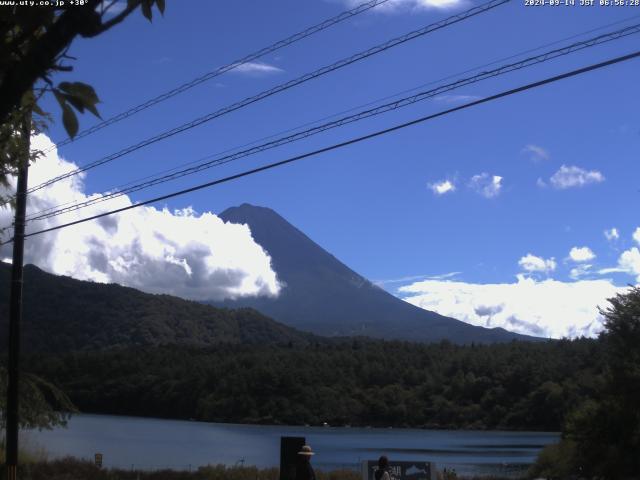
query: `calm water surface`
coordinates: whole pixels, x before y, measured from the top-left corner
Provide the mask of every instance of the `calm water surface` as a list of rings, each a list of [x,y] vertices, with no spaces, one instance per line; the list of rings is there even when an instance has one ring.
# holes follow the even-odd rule
[[[358,469],[361,461],[377,459],[383,453],[396,460],[420,460],[436,462],[438,468],[455,468],[458,473],[473,474],[514,474],[531,464],[542,447],[558,440],[560,434],[535,432],[467,431],[356,428],[264,426],[210,423],[99,415],[76,415],[69,422],[67,428],[41,432],[33,431],[25,432],[24,439],[29,446],[45,448],[51,458],[69,455],[92,460],[95,452],[104,454],[103,463],[108,467],[147,469],[169,468],[178,469],[194,469],[201,465],[216,464],[234,465],[239,463],[261,467],[279,466],[280,436],[304,436],[317,454],[313,460],[315,467],[323,469],[347,468]]]

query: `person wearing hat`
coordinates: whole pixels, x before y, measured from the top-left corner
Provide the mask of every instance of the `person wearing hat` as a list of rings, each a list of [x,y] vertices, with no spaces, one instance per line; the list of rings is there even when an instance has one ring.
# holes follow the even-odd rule
[[[298,464],[296,470],[296,475],[295,480],[315,480],[315,473],[311,465],[310,460],[314,453],[309,445],[304,445],[298,453]]]
[[[383,455],[379,457],[378,463],[378,467],[375,472],[374,476],[375,480],[391,480],[389,472],[389,462],[387,457]]]

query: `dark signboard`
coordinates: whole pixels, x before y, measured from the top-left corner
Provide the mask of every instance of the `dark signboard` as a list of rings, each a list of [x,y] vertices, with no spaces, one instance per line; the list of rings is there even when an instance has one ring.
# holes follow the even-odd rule
[[[414,461],[389,461],[389,465],[388,470],[391,480],[437,480],[436,472],[434,462]],[[375,473],[378,468],[378,461],[363,461],[363,480],[375,480]]]
[[[305,437],[281,437],[280,464],[280,475],[279,480],[295,480],[296,472],[296,468],[298,460],[298,453],[305,444]]]

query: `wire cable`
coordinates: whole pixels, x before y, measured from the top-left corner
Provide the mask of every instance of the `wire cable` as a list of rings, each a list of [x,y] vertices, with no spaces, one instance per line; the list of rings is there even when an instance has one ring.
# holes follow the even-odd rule
[[[156,177],[144,182],[113,190],[99,197],[91,198],[81,202],[71,202],[31,214],[27,220],[31,221],[48,219],[55,216],[70,212],[170,181],[271,149],[279,146],[310,137],[319,133],[414,104],[419,102],[456,89],[501,75],[539,64],[589,48],[634,34],[640,33],[640,23],[578,42],[484,72],[444,85],[387,103],[371,109],[366,110],[256,146],[211,160],[182,170]]]
[[[383,101],[398,97],[403,94],[410,93],[431,85],[498,64],[498,63],[517,58],[523,55],[541,50],[545,48],[557,45],[565,41],[570,40],[639,18],[639,14],[566,37],[495,60],[485,64],[481,65],[422,84],[354,107],[284,130],[219,152],[213,155],[208,155],[153,174],[147,175],[116,186],[110,190],[102,193],[102,195],[110,195],[139,182],[158,177],[204,161],[217,155],[221,155],[269,140],[284,134],[290,133],[309,126],[364,108],[369,107]],[[70,205],[75,205],[77,201],[70,201],[50,207],[30,215],[33,216],[49,212]],[[56,147],[51,147],[44,151],[49,151]]]
[[[33,232],[24,235],[24,238],[58,230],[136,208],[153,203],[183,195],[265,171],[269,170],[307,158],[355,144],[396,131],[456,112],[559,81],[640,57],[640,50],[635,52],[584,67],[508,90],[474,101],[442,111],[399,124],[361,136],[276,162],[272,163],[236,174],[163,195],[134,204],[98,214],[74,221]],[[0,244],[4,245],[12,242],[13,238]]]
[[[61,147],[134,115],[153,106],[223,74],[239,67],[244,64],[254,61],[312,35],[385,3],[390,0],[370,0],[326,20],[252,53],[247,55],[240,59],[218,68],[142,103],[116,115],[80,132],[73,138],[67,138],[56,143],[56,147]]]
[[[511,1],[512,0],[492,0],[488,2],[419,29],[400,36],[356,54],[282,84],[211,113],[147,139],[107,156],[66,173],[53,178],[29,189],[27,193],[31,193],[52,184],[117,159],[152,144],[201,125],[214,119],[281,92],[344,67],[420,37],[488,11]]]

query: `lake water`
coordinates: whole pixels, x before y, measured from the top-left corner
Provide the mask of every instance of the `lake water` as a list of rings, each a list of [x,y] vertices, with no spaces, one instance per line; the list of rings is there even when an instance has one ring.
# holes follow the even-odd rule
[[[360,461],[376,459],[384,453],[392,460],[418,460],[435,462],[438,468],[455,468],[458,473],[471,474],[515,474],[533,462],[542,447],[559,439],[558,433],[483,431],[466,431],[329,427],[300,427],[223,424],[99,415],[77,415],[70,419],[67,428],[41,432],[35,431],[23,432],[23,438],[27,446],[44,448],[51,458],[69,455],[92,460],[96,452],[103,453],[103,466],[152,470],[161,468],[190,469],[209,464],[241,464],[262,467],[279,466],[280,436],[303,436],[316,452],[312,462],[318,468],[327,470],[341,468],[359,469]]]

